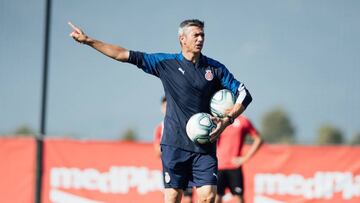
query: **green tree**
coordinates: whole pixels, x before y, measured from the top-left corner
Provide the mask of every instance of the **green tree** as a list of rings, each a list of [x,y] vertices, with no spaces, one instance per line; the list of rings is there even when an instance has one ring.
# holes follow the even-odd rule
[[[262,119],[261,128],[261,132],[263,139],[264,137],[265,142],[272,143],[277,143],[290,144],[295,143],[295,128],[294,128],[289,116],[287,114],[282,108],[276,108],[266,113],[265,113]]]
[[[27,125],[22,125],[18,127],[14,130],[13,134],[14,133],[16,135],[20,135],[24,136],[35,135],[35,131],[30,127]]]
[[[334,126],[330,124],[324,124],[319,128],[317,137],[316,142],[316,144],[321,145],[326,145],[343,144],[344,142],[344,138],[342,133],[341,130]]]
[[[360,145],[360,132],[356,133],[352,138],[350,144],[355,145]]]
[[[128,128],[127,130],[122,133],[121,138],[122,140],[131,141],[136,141],[137,139],[137,135],[136,130],[132,128]]]

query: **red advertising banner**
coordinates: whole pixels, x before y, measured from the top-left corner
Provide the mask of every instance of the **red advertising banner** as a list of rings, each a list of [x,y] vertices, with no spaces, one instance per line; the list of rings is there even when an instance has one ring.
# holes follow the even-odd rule
[[[259,152],[245,165],[245,186],[247,202],[262,203],[304,203],[324,203],[332,202],[337,203],[341,202],[356,203],[360,203],[360,147],[332,146],[324,147],[290,146],[264,145]]]
[[[43,203],[95,203],[106,202],[110,203],[117,202],[127,203],[136,202],[162,202],[162,183],[161,162],[155,155],[152,144],[124,142],[74,141],[68,140],[46,140],[45,145],[44,156]],[[316,147],[264,145],[258,153],[244,166],[245,184],[245,194],[246,202],[261,203],[318,202],[347,202],[351,203],[360,202],[360,147]],[[223,202],[234,202],[230,194],[225,194]]]
[[[34,202],[35,186],[35,140],[31,138],[0,138],[0,158],[1,162],[0,171],[0,202],[9,203],[23,203]]]
[[[162,186],[161,160],[155,156],[153,145],[130,142],[112,142],[90,141],[52,140],[46,140],[44,144],[44,164],[43,195],[42,199],[44,203],[112,203],[163,202]]]

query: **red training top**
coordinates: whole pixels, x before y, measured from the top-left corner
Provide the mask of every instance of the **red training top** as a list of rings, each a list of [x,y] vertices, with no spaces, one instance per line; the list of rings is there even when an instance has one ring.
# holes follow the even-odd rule
[[[245,116],[240,116],[235,119],[233,124],[229,125],[223,132],[220,136],[218,140],[217,146],[218,170],[231,169],[237,169],[232,163],[232,159],[236,157],[241,156],[241,151],[244,144],[245,137],[249,134],[253,137],[257,137],[259,136],[256,130],[251,123]]]

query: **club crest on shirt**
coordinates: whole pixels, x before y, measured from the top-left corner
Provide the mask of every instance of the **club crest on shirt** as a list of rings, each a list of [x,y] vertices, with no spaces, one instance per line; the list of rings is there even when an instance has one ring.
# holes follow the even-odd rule
[[[210,70],[206,70],[205,77],[206,80],[211,81],[213,78],[214,77],[212,71]]]

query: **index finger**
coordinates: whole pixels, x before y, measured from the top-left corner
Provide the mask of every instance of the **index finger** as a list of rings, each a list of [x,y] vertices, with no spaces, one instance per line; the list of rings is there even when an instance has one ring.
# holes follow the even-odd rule
[[[214,142],[218,139],[219,135],[217,134],[210,134],[209,137],[210,135],[209,139],[212,144]]]
[[[70,22],[68,22],[68,26],[69,24],[71,28],[75,30],[78,28],[74,26],[76,25],[74,25]]]
[[[219,119],[218,117],[210,116],[210,118],[213,122],[218,123]]]
[[[80,29],[78,28],[70,22],[68,22],[68,25],[74,30],[80,33]]]

